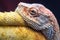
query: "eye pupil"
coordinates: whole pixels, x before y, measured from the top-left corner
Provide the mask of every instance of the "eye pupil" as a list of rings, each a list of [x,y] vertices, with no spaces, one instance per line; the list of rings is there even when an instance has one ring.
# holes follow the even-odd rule
[[[33,9],[30,14],[33,15],[37,14],[36,13]]]

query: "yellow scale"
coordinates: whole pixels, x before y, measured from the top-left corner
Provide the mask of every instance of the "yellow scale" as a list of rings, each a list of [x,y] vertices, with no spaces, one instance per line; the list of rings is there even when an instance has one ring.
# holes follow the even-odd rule
[[[27,27],[22,18],[17,12],[0,12],[0,40],[46,40],[46,39],[42,33],[39,33],[33,30],[28,27]]]

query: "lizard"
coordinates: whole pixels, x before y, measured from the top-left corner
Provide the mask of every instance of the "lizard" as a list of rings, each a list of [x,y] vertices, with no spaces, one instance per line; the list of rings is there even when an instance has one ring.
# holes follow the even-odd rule
[[[35,30],[37,30],[37,31],[41,30],[43,34],[44,34],[47,39],[48,40],[59,40],[59,36],[58,38],[59,34],[59,25],[56,18],[52,12],[47,8],[43,5],[42,4],[34,3],[30,4],[28,3],[20,2],[17,7],[16,10],[19,14],[20,15],[21,15],[23,19],[26,23],[27,25],[28,23],[28,27],[29,26]]]

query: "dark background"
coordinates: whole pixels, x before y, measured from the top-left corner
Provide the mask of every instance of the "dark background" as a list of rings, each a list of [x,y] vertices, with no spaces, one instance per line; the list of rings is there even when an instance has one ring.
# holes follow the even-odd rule
[[[57,19],[60,26],[60,1],[58,0],[0,0],[0,11],[14,11],[17,6],[19,2],[23,2],[32,3],[40,3],[44,5],[53,12]]]

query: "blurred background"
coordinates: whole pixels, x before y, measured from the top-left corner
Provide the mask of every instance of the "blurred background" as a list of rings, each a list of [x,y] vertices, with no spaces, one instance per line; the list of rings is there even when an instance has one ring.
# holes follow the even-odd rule
[[[42,4],[52,11],[56,17],[58,21],[58,22],[60,26],[60,1],[58,0],[0,0],[0,10],[1,12],[6,11],[14,11],[17,6],[19,2],[23,2],[32,3],[38,3]]]

